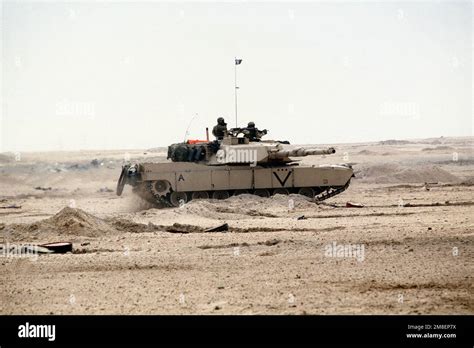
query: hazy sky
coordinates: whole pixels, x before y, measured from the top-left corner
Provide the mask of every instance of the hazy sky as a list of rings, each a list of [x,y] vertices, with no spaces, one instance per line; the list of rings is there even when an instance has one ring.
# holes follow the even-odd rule
[[[244,125],[252,119],[260,128],[270,129],[269,137],[299,143],[328,143],[473,134],[472,91],[472,27],[473,7],[471,2],[286,2],[252,3],[178,2],[22,2],[4,1],[2,11],[2,107],[0,151],[59,150],[101,148],[149,148],[182,141],[193,115],[197,114],[190,126],[190,138],[204,138],[206,126],[213,127],[218,116],[224,116],[230,126],[234,126],[234,56],[244,59],[238,67],[239,124]]]

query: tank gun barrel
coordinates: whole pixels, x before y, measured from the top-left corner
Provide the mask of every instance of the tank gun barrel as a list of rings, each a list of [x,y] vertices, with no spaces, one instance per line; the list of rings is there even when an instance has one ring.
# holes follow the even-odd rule
[[[283,159],[289,157],[302,157],[312,155],[326,155],[333,154],[335,153],[335,149],[331,147],[330,147],[326,149],[315,149],[301,148],[297,148],[289,150],[282,150],[269,154],[269,158],[272,159]]]

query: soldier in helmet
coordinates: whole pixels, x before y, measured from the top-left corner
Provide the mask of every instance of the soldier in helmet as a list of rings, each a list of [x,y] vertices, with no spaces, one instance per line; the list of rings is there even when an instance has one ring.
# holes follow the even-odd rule
[[[255,123],[253,122],[249,122],[246,128],[243,129],[243,134],[244,132],[245,137],[249,138],[249,141],[260,141],[263,135],[267,134],[267,130],[265,129],[261,131],[257,128],[255,127]]]
[[[215,126],[214,127],[212,132],[213,134],[217,139],[218,140],[222,140],[223,138],[227,133],[227,125],[223,117],[219,117],[217,120],[217,125]]]

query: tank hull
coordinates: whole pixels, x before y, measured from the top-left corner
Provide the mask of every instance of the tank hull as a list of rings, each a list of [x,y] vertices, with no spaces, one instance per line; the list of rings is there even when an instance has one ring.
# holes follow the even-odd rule
[[[192,199],[203,198],[226,198],[231,195],[248,192],[265,197],[277,193],[299,193],[320,200],[330,193],[338,190],[342,192],[349,184],[353,171],[351,167],[344,165],[330,165],[308,166],[301,165],[263,166],[234,165],[212,166],[196,163],[174,162],[172,163],[142,163],[136,166],[131,175],[129,167],[125,166],[118,184],[117,193],[127,184],[132,185],[136,193],[148,200],[159,204],[175,206]]]

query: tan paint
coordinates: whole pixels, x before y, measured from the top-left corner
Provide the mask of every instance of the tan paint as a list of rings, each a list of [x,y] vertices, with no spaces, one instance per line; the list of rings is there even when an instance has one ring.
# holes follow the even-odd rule
[[[254,167],[246,166],[210,166],[201,164],[182,162],[175,162],[171,163],[141,163],[143,181],[150,181],[165,180],[170,182],[173,191],[183,192],[246,189],[265,189],[279,188],[329,186],[344,186],[351,177],[353,173],[352,169],[342,166],[287,166],[267,168],[259,166]],[[275,173],[281,180],[276,179]]]

